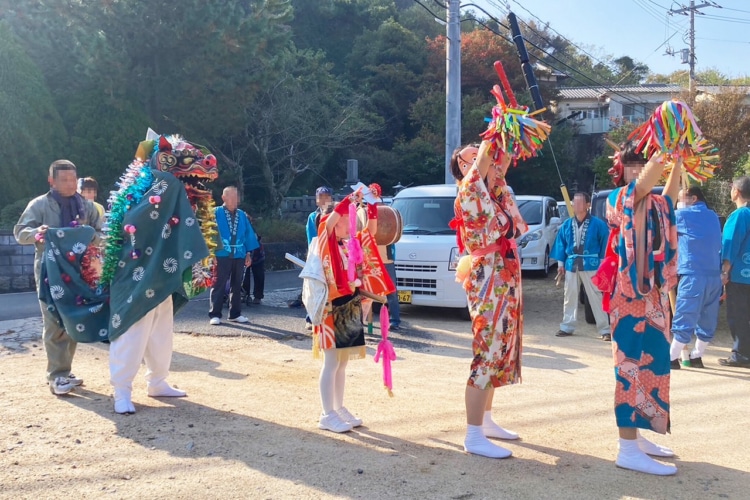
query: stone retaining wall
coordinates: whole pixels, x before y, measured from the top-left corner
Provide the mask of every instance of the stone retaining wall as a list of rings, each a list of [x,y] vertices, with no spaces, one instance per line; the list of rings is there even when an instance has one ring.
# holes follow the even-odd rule
[[[34,245],[19,245],[16,241],[11,231],[7,230],[0,230],[0,293],[19,292],[33,291],[35,287],[33,269]]]
[[[0,293],[26,292],[35,290],[33,270],[34,245],[19,245],[13,236],[12,231],[6,230],[0,230]],[[287,252],[304,260],[307,249],[305,245],[293,243],[265,243],[266,257],[266,271],[290,269],[295,266],[283,257]]]

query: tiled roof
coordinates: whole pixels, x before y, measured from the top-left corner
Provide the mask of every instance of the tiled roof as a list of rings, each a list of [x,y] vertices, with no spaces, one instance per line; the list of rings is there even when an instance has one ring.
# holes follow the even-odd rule
[[[621,94],[646,94],[661,93],[678,94],[688,89],[676,84],[644,84],[642,85],[618,85],[606,87],[562,87],[558,88],[559,96],[559,100],[586,99],[598,99],[603,93],[611,96]],[[696,85],[696,91],[706,93],[715,94],[727,91],[737,91],[750,94],[750,86],[728,85]]]
[[[746,94],[750,93],[750,86],[744,85],[697,85],[696,88],[699,92],[703,92],[713,94],[724,92],[741,92]]]
[[[679,93],[683,91],[682,86],[675,84],[645,84],[643,85],[622,85],[606,87],[562,87],[558,89],[560,97],[560,99],[595,99],[604,94],[613,95],[626,93],[631,94],[658,93]]]

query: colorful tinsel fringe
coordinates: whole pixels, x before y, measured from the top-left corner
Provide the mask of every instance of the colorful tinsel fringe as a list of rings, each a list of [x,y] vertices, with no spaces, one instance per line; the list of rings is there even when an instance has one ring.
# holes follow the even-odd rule
[[[655,154],[666,153],[671,157],[665,168],[665,176],[670,171],[677,157],[683,157],[683,165],[688,176],[701,183],[714,176],[714,171],[718,166],[719,158],[718,149],[714,147],[704,138],[697,119],[688,105],[682,101],[674,99],[663,103],[656,109],[650,118],[631,133],[628,139],[636,141],[636,152],[643,154],[644,158],[649,158]]]
[[[715,174],[715,169],[720,168],[718,164],[720,160],[720,156],[717,148],[709,144],[706,139],[701,138],[697,145],[698,149],[694,150],[693,154],[683,158],[683,168],[686,175],[691,179],[701,184],[712,178]],[[674,165],[674,156],[665,164],[664,175],[665,179],[669,174]]]
[[[520,106],[517,102],[501,63],[497,61],[494,65],[508,98],[509,104],[506,104],[500,85],[495,85],[491,92],[495,96],[497,103],[492,109],[492,115],[487,129],[480,135],[482,139],[490,143],[490,154],[497,159],[499,150],[511,155],[515,164],[520,160],[524,160],[536,156],[543,146],[551,131],[551,126],[545,122],[532,117],[537,114],[542,113],[544,108],[529,114],[529,108],[525,106]]]
[[[214,212],[214,202],[212,198],[200,198],[194,208],[196,217],[199,222],[202,234],[208,248],[209,255],[200,262],[193,265],[191,279],[186,281],[185,286],[188,297],[192,298],[198,295],[213,285],[213,274],[211,269],[214,261],[217,237],[218,233]]]
[[[154,178],[149,164],[140,160],[134,160],[127,168],[124,174],[115,185],[119,188],[115,191],[111,191],[108,201],[109,211],[106,216],[105,224],[103,229],[104,235],[104,261],[99,281],[101,285],[108,286],[113,278],[119,261],[124,240],[124,233],[123,222],[125,215],[130,208],[140,202],[146,192],[151,188]]]

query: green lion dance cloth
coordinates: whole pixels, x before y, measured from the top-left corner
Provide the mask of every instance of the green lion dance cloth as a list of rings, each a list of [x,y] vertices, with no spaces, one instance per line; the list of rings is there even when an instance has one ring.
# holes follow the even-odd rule
[[[139,146],[139,157],[145,157],[144,151],[154,151],[149,162],[138,158],[129,166],[109,200],[110,209],[106,215],[105,244],[102,251],[89,245],[95,232],[91,227],[71,227],[48,232],[45,239],[45,252],[42,274],[46,286],[40,286],[40,297],[58,317],[68,334],[77,342],[93,342],[116,339],[138,320],[171,295],[176,309],[210,286],[209,265],[215,238],[215,225],[211,193],[202,183],[218,177],[215,156],[177,136],[161,137],[157,141],[146,141]]]

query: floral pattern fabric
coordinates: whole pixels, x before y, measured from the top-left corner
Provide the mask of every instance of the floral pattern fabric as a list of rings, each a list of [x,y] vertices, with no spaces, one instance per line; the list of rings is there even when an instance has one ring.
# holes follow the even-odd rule
[[[346,275],[347,255],[345,255],[347,245],[338,245],[335,236],[328,233],[326,226],[327,219],[323,219],[319,226],[317,243],[329,292],[328,300],[323,316],[322,324],[313,326],[313,355],[318,357],[321,350],[338,349],[341,356],[351,359],[360,359],[365,357],[364,334],[362,332],[362,342],[357,341],[354,346],[343,346],[339,340],[337,344],[337,336],[341,339],[344,332],[337,332],[336,324],[340,326],[351,322],[351,318],[334,318],[333,302],[348,296],[342,294],[337,285],[335,265],[344,263],[344,267],[337,272]],[[356,235],[360,242],[364,257],[361,272],[362,289],[374,294],[385,296],[395,291],[395,286],[387,273],[380,257],[376,242],[366,228]],[[359,312],[359,323],[361,326],[361,301],[368,300],[357,296],[355,301]],[[339,251],[345,254],[338,259],[332,258],[331,251]],[[343,311],[343,308],[336,308],[337,311]],[[350,309],[346,314],[353,315]],[[355,293],[353,286],[351,292]]]
[[[615,287],[610,300],[610,316],[612,331],[612,344],[616,376],[615,413],[618,427],[649,429],[663,434],[670,430],[669,402],[670,368],[670,310],[668,291],[677,283],[676,266],[677,238],[674,213],[671,202],[666,196],[648,195],[634,207],[635,182],[612,192],[607,202],[607,218],[611,228],[619,230],[619,238],[615,241],[618,264]],[[636,248],[644,247],[645,257],[640,284],[636,262]],[[660,245],[655,248],[654,241]]]
[[[488,187],[475,164],[460,183],[455,204],[456,223],[457,235],[471,257],[471,269],[464,283],[472,322],[473,342],[473,357],[468,385],[482,390],[520,382],[523,319],[522,314],[521,263],[514,239],[527,231],[528,227],[521,216],[503,177],[499,173],[493,185]]]

